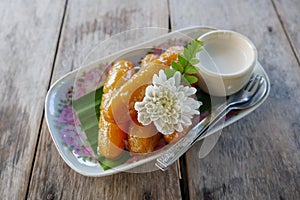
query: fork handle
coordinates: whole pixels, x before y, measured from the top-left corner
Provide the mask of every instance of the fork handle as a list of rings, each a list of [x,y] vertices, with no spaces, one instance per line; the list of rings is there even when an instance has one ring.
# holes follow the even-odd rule
[[[157,161],[155,165],[160,169],[164,171],[172,164],[181,156],[196,142],[199,137],[203,138],[207,135],[204,135],[212,126],[212,122],[214,126],[222,117],[228,113],[229,109],[227,109],[231,106],[224,104],[223,104],[218,108],[210,115],[205,118],[201,121],[182,138],[168,149],[165,153],[156,160]]]

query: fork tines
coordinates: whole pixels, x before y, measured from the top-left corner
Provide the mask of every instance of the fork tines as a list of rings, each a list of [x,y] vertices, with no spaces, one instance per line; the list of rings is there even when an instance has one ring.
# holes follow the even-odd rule
[[[244,88],[244,90],[252,91],[250,90],[255,89],[255,91],[260,84],[260,82],[262,78],[262,76],[257,74],[257,75],[252,74],[249,81]]]

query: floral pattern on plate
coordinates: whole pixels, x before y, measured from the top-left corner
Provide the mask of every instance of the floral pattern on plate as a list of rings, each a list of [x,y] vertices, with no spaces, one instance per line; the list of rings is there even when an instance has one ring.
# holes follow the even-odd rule
[[[97,162],[97,159],[94,154],[89,144],[86,139],[85,135],[81,129],[79,120],[74,111],[72,107],[73,86],[66,93],[65,99],[61,99],[58,108],[56,115],[56,126],[59,131],[60,136],[62,139],[65,146],[78,158],[95,162]]]
[[[85,134],[80,125],[80,122],[72,106],[72,101],[81,97],[94,90],[96,90],[103,81],[102,79],[103,75],[107,72],[110,67],[109,65],[101,65],[97,68],[95,68],[81,74],[79,78],[76,79],[75,84],[68,89],[63,99],[61,98],[56,111],[56,126],[59,131],[60,136],[65,146],[79,159],[83,161],[98,162],[98,158],[94,153],[87,139]]]
[[[95,90],[105,81],[106,75],[109,70],[111,66],[112,65],[101,65],[97,68],[94,68],[87,71],[83,71],[81,75],[76,79],[75,83],[75,87],[73,92],[75,93],[74,95],[74,99],[77,99]]]

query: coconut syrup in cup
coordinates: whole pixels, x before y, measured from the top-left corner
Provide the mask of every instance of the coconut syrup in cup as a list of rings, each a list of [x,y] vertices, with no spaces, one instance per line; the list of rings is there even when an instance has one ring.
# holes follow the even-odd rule
[[[255,47],[249,39],[242,35],[236,32],[220,30],[209,32],[199,37],[198,40],[204,42],[203,50],[196,54],[201,63],[197,64],[200,70],[198,78],[200,79],[198,83],[201,89],[210,94],[216,96],[228,96],[240,90],[249,80],[252,72],[257,60],[257,52]]]

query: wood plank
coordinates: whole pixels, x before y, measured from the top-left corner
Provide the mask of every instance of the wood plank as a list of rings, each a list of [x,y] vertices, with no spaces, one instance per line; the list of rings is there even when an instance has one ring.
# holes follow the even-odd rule
[[[236,0],[226,1],[219,0],[207,1],[202,0],[198,1],[189,0],[182,4],[178,1],[170,1],[170,7],[172,28],[177,29],[192,25],[205,25],[234,30],[246,35],[252,40],[257,47],[260,60],[271,80],[271,94],[265,103],[253,113],[229,127],[224,129],[221,137],[212,152],[202,160],[198,159],[199,144],[192,148],[186,155],[187,162],[190,199],[300,199],[300,160],[299,141],[300,125],[299,121],[300,113],[299,105],[300,101],[300,68],[294,55],[271,2],[267,0],[257,1],[240,1]]]
[[[180,199],[180,193],[179,183],[175,166],[165,173],[159,171],[143,174],[123,173],[101,178],[84,177],[69,168],[60,157],[50,136],[45,122],[44,121],[33,171],[32,178],[28,195],[28,199],[137,199]],[[92,45],[112,35],[130,28],[149,26],[168,28],[168,16],[167,1],[156,1],[142,2],[137,0],[133,1],[95,1],[69,1],[67,9],[67,13],[56,63],[52,82],[64,74],[76,68],[76,58],[83,54],[82,49],[86,48],[88,44]]]
[[[300,2],[297,0],[284,0],[286,1],[280,0],[272,0],[274,3],[276,10],[277,11],[281,21],[282,22],[290,41],[296,55],[298,59],[298,63],[300,63],[300,25],[299,27],[300,21],[300,17],[299,13],[300,9]]]
[[[0,187],[1,199],[21,199],[25,197],[28,185],[36,145],[40,127],[44,104],[44,98],[46,94],[50,79],[60,26],[64,8],[64,1],[52,1],[44,0],[38,1],[30,0],[25,2],[20,0],[14,1],[0,1],[0,13],[1,18],[0,25],[0,106]]]

